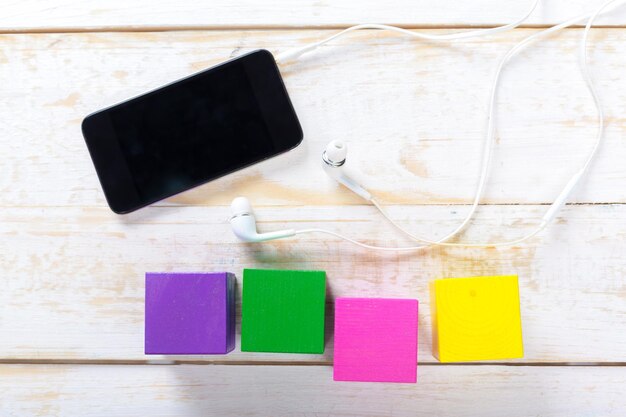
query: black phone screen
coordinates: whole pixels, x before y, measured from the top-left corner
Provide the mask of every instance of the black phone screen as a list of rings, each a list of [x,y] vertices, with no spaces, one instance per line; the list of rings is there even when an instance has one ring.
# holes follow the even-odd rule
[[[107,200],[112,210],[118,213],[126,213],[291,149],[301,142],[303,134],[272,55],[267,51],[259,50],[209,69],[130,100],[90,115],[83,121],[82,130]]]

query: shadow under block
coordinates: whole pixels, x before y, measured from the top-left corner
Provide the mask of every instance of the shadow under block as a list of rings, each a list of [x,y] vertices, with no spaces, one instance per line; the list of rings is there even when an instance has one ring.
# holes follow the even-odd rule
[[[393,382],[415,383],[417,376],[417,342],[418,320],[418,301],[413,299],[349,298],[336,298],[335,303],[334,370],[334,381]]]
[[[523,346],[518,281],[518,276],[493,276],[491,277],[451,278],[434,280],[430,284],[433,339],[433,352],[440,362],[458,362],[523,358]]]
[[[145,354],[226,354],[235,348],[235,276],[229,273],[146,273],[145,281]]]
[[[242,315],[241,336],[241,350],[251,352],[316,353],[324,353],[324,330],[326,287],[326,274],[322,271],[301,271],[244,269],[243,277]]]

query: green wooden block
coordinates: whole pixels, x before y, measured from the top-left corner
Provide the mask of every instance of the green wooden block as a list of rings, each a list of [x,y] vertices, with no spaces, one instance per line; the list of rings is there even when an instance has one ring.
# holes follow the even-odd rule
[[[325,286],[326,276],[324,271],[301,271],[245,269],[243,275],[241,351],[300,353],[324,353]]]

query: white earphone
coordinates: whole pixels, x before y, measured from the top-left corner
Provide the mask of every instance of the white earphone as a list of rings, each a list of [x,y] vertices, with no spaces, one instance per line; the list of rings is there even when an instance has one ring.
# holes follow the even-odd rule
[[[258,233],[251,205],[245,197],[238,197],[232,203],[233,216],[229,219],[234,233],[240,240],[247,242],[259,242],[284,238],[306,233],[323,233],[337,237],[367,249],[386,251],[402,251],[422,249],[432,246],[483,247],[512,246],[521,243],[535,236],[548,226],[565,204],[569,196],[586,173],[596,155],[602,140],[604,131],[604,114],[589,69],[587,59],[587,40],[590,29],[597,16],[608,8],[614,8],[626,2],[626,0],[609,0],[593,13],[577,17],[527,37],[511,49],[499,64],[491,93],[487,132],[483,154],[481,172],[477,189],[470,211],[458,227],[446,236],[436,241],[419,237],[409,232],[388,216],[382,207],[372,195],[352,177],[346,166],[347,156],[347,144],[336,140],[329,143],[322,155],[323,169],[329,176],[375,206],[392,225],[411,239],[422,244],[417,246],[397,247],[382,247],[365,244],[328,230],[318,229],[287,230],[265,233]],[[570,26],[584,19],[588,19],[581,43],[581,72],[597,109],[598,127],[595,144],[582,168],[574,174],[541,219],[540,223],[533,231],[522,238],[506,242],[486,243],[447,243],[464,229],[473,217],[485,188],[495,135],[495,113],[497,93],[501,74],[504,67],[517,53],[534,40]],[[434,35],[415,32],[391,26],[372,24],[354,26],[318,42],[280,54],[275,61],[282,62],[294,59],[349,32],[359,29],[375,29],[390,30],[421,39],[436,40],[460,39],[493,34],[513,29],[525,21],[537,6],[540,0],[535,0],[529,12],[517,22],[496,28],[482,29],[454,34]]]
[[[322,155],[322,166],[327,175],[346,187],[370,203],[372,200],[372,195],[364,188],[355,181],[347,171],[345,165],[347,154],[347,145],[341,141],[336,140],[329,143]]]
[[[256,220],[251,205],[248,199],[244,197],[237,197],[232,202],[231,207],[233,214],[230,221],[234,234],[241,240],[247,242],[260,242],[294,236],[297,232],[292,229],[281,231],[262,233],[257,233]]]

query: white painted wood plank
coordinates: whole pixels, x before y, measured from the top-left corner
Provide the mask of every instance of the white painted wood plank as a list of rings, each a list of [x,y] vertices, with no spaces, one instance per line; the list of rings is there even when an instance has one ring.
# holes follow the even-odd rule
[[[458,167],[475,172],[484,111],[475,87],[488,86],[490,65],[516,40],[532,31],[518,31],[497,43],[478,42],[451,48],[397,42],[390,36],[373,32],[355,35],[375,49],[345,43],[287,69],[285,78],[308,133],[306,143],[293,153],[124,218],[107,211],[78,129],[81,118],[89,111],[215,63],[232,52],[239,53],[256,46],[276,45],[283,49],[329,33],[320,31],[105,34],[1,36],[0,72],[10,75],[13,82],[0,84],[2,122],[0,194],[0,264],[7,283],[0,295],[0,338],[1,358],[142,360],[143,273],[148,270],[204,270],[229,269],[239,274],[243,266],[325,268],[329,273],[331,296],[348,295],[414,296],[421,299],[426,314],[426,281],[437,276],[519,273],[523,281],[528,361],[623,361],[624,319],[624,206],[573,207],[564,212],[566,224],[559,224],[534,248],[492,251],[438,250],[414,257],[376,257],[321,238],[247,248],[235,243],[224,220],[229,215],[226,206],[234,195],[245,194],[267,209],[259,212],[263,227],[283,227],[295,221],[302,225],[325,225],[359,237],[401,243],[371,208],[331,205],[361,203],[327,179],[318,167],[319,154],[327,140],[349,134],[353,141],[353,157],[364,170],[363,181],[385,200],[397,204],[459,203],[469,200],[475,182]],[[525,55],[535,63],[545,60],[536,72],[521,65],[508,75],[500,144],[487,202],[528,203],[550,201],[571,172],[573,159],[581,159],[594,130],[589,105],[578,102],[586,95],[573,65],[579,31],[571,31]],[[596,69],[610,118],[607,148],[574,200],[597,202],[624,201],[624,89],[620,87],[624,54],[618,54],[623,32],[603,29],[597,37],[605,42],[593,59],[607,65]],[[519,236],[539,219],[546,207],[486,207],[470,237],[508,238],[509,230],[500,226],[512,223],[511,235]],[[391,211],[433,237],[453,228],[467,207],[406,207]],[[234,354],[217,360],[280,360],[331,361],[332,339],[324,356]],[[431,362],[427,314],[422,324],[420,351]],[[509,99],[521,92],[530,96],[517,104]],[[541,171],[528,176],[529,159]],[[340,53],[354,54],[354,61],[340,61]],[[398,108],[398,116],[381,113],[386,108]],[[336,94],[338,85],[344,85],[346,93]],[[547,92],[559,94],[548,102]],[[377,80],[361,69],[365,65]]]
[[[432,362],[428,281],[440,277],[519,274],[526,362],[623,362],[626,349],[626,239],[626,205],[568,206],[558,223],[527,246],[507,249],[436,249],[414,254],[379,256],[319,235],[255,245],[237,243],[226,221],[229,215],[227,207],[152,207],[125,217],[112,216],[105,208],[0,208],[0,268],[3,278],[0,305],[0,359],[79,360],[133,360],[168,359],[143,355],[144,272],[149,271],[231,271],[237,275],[240,294],[243,267],[314,269],[328,271],[328,300],[341,296],[417,298],[420,302],[419,362]],[[372,243],[388,245],[407,244],[369,206],[315,207],[263,207],[257,210],[260,230],[323,227]],[[535,227],[546,206],[483,206],[466,239],[515,239]],[[466,207],[426,206],[402,206],[391,209],[392,215],[411,229],[434,238],[452,229],[460,220]],[[186,356],[173,359],[211,361],[306,361],[330,363],[332,359],[332,304],[329,305],[325,354],[321,355],[295,355],[248,353],[237,351],[225,356]]]
[[[367,22],[388,23],[412,26],[444,26],[504,24],[515,20],[524,14],[530,7],[532,0],[515,1],[477,0],[470,2],[459,0],[406,0],[387,2],[372,0],[327,0],[321,1],[307,0],[295,2],[287,0],[277,0],[270,2],[262,2],[251,0],[230,1],[226,0],[173,2],[164,0],[111,0],[104,2],[93,0],[76,1],[60,0],[4,0],[0,8],[0,30],[15,29],[119,28],[134,29],[150,27],[164,28],[196,26],[226,28],[235,26],[254,27],[343,26]],[[528,23],[533,24],[553,24],[593,10],[602,4],[604,0],[543,0]],[[621,25],[626,24],[626,12],[620,11],[598,23]]]
[[[418,366],[418,384],[397,384],[332,382],[332,367],[308,366],[205,366],[200,365],[158,366],[86,366],[0,365],[0,388],[3,393],[0,412],[3,416],[151,416],[361,416],[411,416],[516,417],[539,416],[545,417],[622,416],[626,405],[623,389],[626,383],[626,370],[622,367],[517,367],[495,366]]]
[[[470,202],[476,185],[489,89],[497,61],[517,41],[534,30],[520,30],[494,41],[457,42],[449,46],[416,42],[374,31],[358,34],[284,69],[285,80],[305,130],[305,143],[291,153],[184,194],[159,205],[227,205],[234,196],[244,193],[259,204],[357,204],[361,201],[329,180],[319,167],[321,153],[328,141],[342,138],[350,143],[350,164],[362,171],[360,180],[385,202],[400,204],[442,204]],[[49,35],[0,35],[0,73],[11,82],[0,83],[1,147],[6,157],[0,159],[0,206],[104,206],[104,200],[80,132],[80,121],[88,113],[209,66],[236,54],[260,47],[281,51],[327,35],[330,31],[274,31],[63,34]],[[578,71],[576,53],[581,30],[574,30],[536,45],[515,60],[505,74],[499,114],[499,138],[485,201],[489,203],[546,203],[552,201],[589,152],[596,129],[594,109]],[[603,29],[592,36],[597,45],[592,54],[593,69],[606,110],[608,124],[606,142],[589,175],[572,198],[576,202],[625,202],[626,152],[622,137],[626,136],[626,79],[624,74],[626,31]]]

